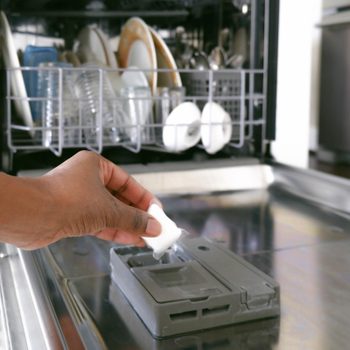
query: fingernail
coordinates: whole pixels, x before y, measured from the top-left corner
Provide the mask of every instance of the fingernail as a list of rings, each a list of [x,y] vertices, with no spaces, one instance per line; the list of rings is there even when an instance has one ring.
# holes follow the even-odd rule
[[[156,236],[160,234],[161,232],[161,226],[159,222],[155,219],[151,217],[148,220],[146,230],[146,234],[150,235],[151,236]]]
[[[163,206],[161,202],[158,198],[155,197],[151,200],[150,205],[153,204],[155,204],[162,208],[163,208]]]

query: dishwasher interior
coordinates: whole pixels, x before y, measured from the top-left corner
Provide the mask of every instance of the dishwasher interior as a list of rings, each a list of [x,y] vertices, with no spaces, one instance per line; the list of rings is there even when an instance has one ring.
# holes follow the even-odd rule
[[[158,162],[184,160],[199,161],[215,158],[263,157],[266,153],[268,141],[274,138],[275,126],[275,106],[278,2],[241,0],[231,1],[188,1],[176,0],[154,1],[150,0],[139,4],[133,1],[82,1],[76,5],[55,1],[35,1],[25,5],[15,1],[5,3],[1,19],[3,30],[3,61],[5,68],[2,88],[4,116],[2,138],[2,169],[16,173],[22,169],[46,168],[56,165],[79,149],[89,149],[102,154],[120,164]]]
[[[204,330],[196,328],[197,313],[171,313],[182,330],[179,334],[156,338],[137,314],[124,290],[112,283],[110,253],[123,251],[124,247],[90,237],[70,238],[33,252],[23,251],[7,244],[0,244],[0,347],[46,349],[231,349],[346,348],[349,341],[349,313],[350,185],[348,181],[276,164],[269,159],[269,141],[275,138],[275,119],[278,23],[278,0],[150,0],[139,2],[130,0],[76,1],[35,0],[25,4],[17,1],[2,1],[1,32],[2,54],[1,107],[3,114],[1,138],[1,169],[20,176],[37,176],[61,162],[79,149],[88,149],[99,153],[121,165],[161,199],[166,213],[194,239],[212,243],[221,251],[235,253],[243,261],[276,280],[280,288],[281,315],[232,325],[224,323]],[[223,307],[200,308],[214,322],[228,311]],[[241,290],[240,299],[243,304],[250,295]],[[187,321],[188,327],[189,333],[181,328]],[[13,58],[14,46],[19,59]]]

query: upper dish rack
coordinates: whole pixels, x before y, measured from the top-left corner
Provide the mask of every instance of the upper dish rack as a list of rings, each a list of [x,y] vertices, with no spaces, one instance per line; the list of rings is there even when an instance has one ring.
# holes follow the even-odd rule
[[[208,70],[184,69],[175,70],[163,69],[152,70],[103,68],[90,65],[75,68],[49,65],[45,67],[27,67],[7,69],[6,89],[7,103],[7,140],[9,148],[13,151],[50,149],[55,155],[60,156],[64,148],[85,148],[101,153],[106,146],[120,146],[137,153],[143,148],[171,152],[180,152],[194,146],[203,148],[209,153],[215,153],[224,147],[240,148],[247,142],[254,141],[254,127],[261,131],[265,122],[266,94],[264,90],[264,70],[242,69]],[[13,93],[11,83],[19,71],[25,75],[31,74],[35,76],[38,82],[38,90],[30,95],[24,95],[21,91]],[[142,81],[151,74],[178,74],[182,83],[172,87],[160,87],[152,91]],[[31,115],[20,119],[13,109],[18,110],[30,110]]]

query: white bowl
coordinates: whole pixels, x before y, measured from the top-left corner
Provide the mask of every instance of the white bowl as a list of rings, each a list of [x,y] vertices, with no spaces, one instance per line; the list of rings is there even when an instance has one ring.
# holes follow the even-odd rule
[[[176,152],[180,152],[192,147],[198,143],[200,139],[200,122],[201,114],[199,108],[193,102],[183,102],[173,109],[173,110],[166,119],[162,134],[163,142],[167,150]]]
[[[224,147],[229,141],[231,137],[232,133],[232,124],[230,116],[220,105],[214,102],[207,102],[202,112],[201,119],[201,128],[200,130],[202,143],[207,153],[212,154],[216,153]]]

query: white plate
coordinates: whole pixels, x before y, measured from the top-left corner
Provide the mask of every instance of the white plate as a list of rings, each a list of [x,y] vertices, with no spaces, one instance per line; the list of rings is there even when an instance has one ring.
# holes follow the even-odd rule
[[[171,52],[168,47],[164,41],[161,37],[153,28],[149,27],[155,47],[157,60],[157,67],[160,69],[170,69],[173,71],[165,72],[158,72],[158,76],[157,85],[159,87],[181,87],[182,83],[180,75],[177,69],[176,63]]]
[[[27,94],[23,77],[22,71],[18,70],[15,70],[10,73],[10,82],[12,94],[19,99],[14,100],[15,107],[18,114],[22,119],[25,125],[30,128],[33,128],[33,120],[31,112]],[[10,27],[7,20],[6,16],[1,10],[0,15],[0,35],[3,37],[2,50],[5,64],[6,68],[19,68],[20,65],[13,39]],[[34,133],[32,129],[29,132],[33,137]]]
[[[107,39],[104,33],[99,29],[95,25],[84,27],[79,33],[76,42],[74,49],[82,63],[86,63],[101,64],[113,68],[117,68],[117,62],[115,56]]]
[[[148,27],[142,19],[135,17],[133,17],[126,22],[121,32],[118,51],[118,60],[121,68],[126,68],[131,66],[135,66],[139,68],[144,69],[153,94],[155,94],[157,85],[157,61],[155,49],[151,34]]]
[[[107,62],[107,65],[114,69],[118,67],[117,64],[117,62],[115,54],[113,51],[109,41],[107,37],[101,30],[96,27],[93,27],[94,30],[100,39],[104,47],[105,54]]]
[[[134,87],[138,86],[143,87],[149,87],[149,85],[145,74],[136,67],[131,67],[127,70],[122,73],[121,77],[122,81],[122,86],[125,87]]]

